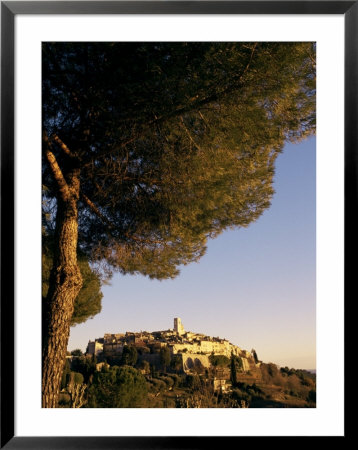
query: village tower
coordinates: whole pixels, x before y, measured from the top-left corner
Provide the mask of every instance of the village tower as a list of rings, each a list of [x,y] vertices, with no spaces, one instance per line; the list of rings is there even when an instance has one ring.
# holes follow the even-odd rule
[[[185,332],[184,328],[181,322],[181,319],[179,318],[174,318],[174,331],[175,331],[180,335],[184,334]]]

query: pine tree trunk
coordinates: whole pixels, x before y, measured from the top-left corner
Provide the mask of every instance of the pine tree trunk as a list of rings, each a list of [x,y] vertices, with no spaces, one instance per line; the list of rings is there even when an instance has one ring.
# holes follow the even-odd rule
[[[47,299],[43,308],[43,325],[42,344],[43,348],[42,355],[43,359],[42,376],[42,407],[49,408],[57,408],[62,373],[65,361],[70,329],[70,323],[74,308],[74,302],[82,286],[82,277],[77,262],[78,218],[79,173],[73,172],[71,176],[71,183],[70,196],[64,199],[60,195],[57,200],[56,231],[54,254],[54,261]]]

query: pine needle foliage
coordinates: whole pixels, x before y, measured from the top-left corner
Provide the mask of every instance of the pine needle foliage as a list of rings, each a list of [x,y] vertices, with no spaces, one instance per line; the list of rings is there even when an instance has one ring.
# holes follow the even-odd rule
[[[297,142],[315,131],[315,45],[311,43],[192,43],[43,43],[43,128],[47,137],[43,144],[50,146],[65,177],[69,168],[80,167],[79,234],[79,249],[92,261],[123,273],[139,273],[159,279],[177,276],[181,265],[196,261],[205,253],[207,240],[231,227],[247,227],[269,207],[274,191],[272,186],[275,160],[287,141]],[[44,159],[43,178],[47,199],[55,199],[58,188]]]

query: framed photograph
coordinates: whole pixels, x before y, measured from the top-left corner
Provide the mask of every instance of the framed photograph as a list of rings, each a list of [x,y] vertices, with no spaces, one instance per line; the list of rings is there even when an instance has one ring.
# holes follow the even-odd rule
[[[1,448],[201,448],[223,440],[251,437],[348,437],[345,422],[345,304],[354,265],[348,264],[356,248],[357,160],[357,45],[358,6],[356,1],[128,1],[32,2],[2,1],[1,14]]]

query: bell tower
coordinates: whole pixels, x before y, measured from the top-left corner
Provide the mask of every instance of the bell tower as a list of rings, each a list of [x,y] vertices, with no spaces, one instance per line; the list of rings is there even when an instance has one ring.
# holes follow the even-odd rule
[[[180,318],[174,318],[174,331],[175,331],[180,335],[184,334],[185,332],[185,331]]]

